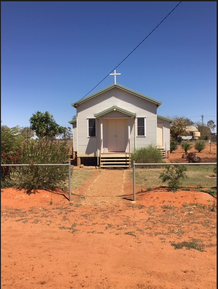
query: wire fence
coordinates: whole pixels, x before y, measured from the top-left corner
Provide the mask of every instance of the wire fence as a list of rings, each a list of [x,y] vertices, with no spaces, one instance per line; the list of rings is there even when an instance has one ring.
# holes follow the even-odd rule
[[[150,169],[156,167],[156,168],[166,166],[203,166],[207,165],[208,166],[215,166],[218,164],[216,163],[136,163],[134,160],[133,163],[132,167],[133,181],[133,200],[135,203],[136,199],[136,167],[140,167],[144,169],[144,170],[150,168]],[[156,174],[155,176],[153,171],[151,175],[150,175],[153,179],[157,178],[157,176]],[[213,184],[214,182],[216,187],[216,180],[215,182],[213,180]],[[196,178],[196,174],[194,174],[195,179]],[[195,180],[193,179],[192,181],[194,182]],[[153,180],[153,185],[155,183]],[[145,175],[144,173],[143,178]],[[152,183],[152,180],[151,181]]]
[[[71,167],[71,162],[69,161],[68,163],[60,164],[1,164],[1,167],[16,167],[33,166],[68,166],[68,170],[69,186],[69,200],[71,203],[71,180],[72,176]]]

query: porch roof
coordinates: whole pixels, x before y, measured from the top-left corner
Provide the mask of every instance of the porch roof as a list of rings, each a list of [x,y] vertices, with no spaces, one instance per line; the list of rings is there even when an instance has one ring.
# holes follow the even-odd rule
[[[96,114],[93,115],[97,118],[98,118],[104,115],[114,111],[118,111],[118,112],[122,113],[131,117],[136,117],[136,114],[121,108],[116,106],[113,106],[109,108]]]

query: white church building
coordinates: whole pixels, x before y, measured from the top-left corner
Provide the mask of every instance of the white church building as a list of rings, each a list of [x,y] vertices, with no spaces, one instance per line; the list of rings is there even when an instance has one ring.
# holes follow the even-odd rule
[[[88,162],[101,167],[129,167],[131,153],[136,149],[152,145],[162,151],[165,157],[170,150],[170,124],[173,120],[166,117],[161,116],[157,114],[158,107],[161,105],[161,101],[156,100],[126,87],[116,83],[116,76],[121,75],[115,72],[109,75],[114,75],[114,84],[103,89],[72,104],[76,110],[76,114],[69,123],[73,125],[73,150],[77,160],[77,165]]]

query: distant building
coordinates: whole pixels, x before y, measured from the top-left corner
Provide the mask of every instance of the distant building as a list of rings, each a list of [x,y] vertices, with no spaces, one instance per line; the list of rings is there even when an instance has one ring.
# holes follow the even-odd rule
[[[195,126],[186,126],[186,130],[187,134],[183,136],[182,137],[183,140],[198,140],[200,136],[200,132],[198,130]]]

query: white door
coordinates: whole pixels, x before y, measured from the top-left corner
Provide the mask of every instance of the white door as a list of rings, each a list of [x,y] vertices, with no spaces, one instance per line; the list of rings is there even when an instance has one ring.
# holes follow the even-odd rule
[[[111,152],[125,152],[126,148],[127,135],[127,131],[126,120],[112,119],[114,120],[108,120],[108,125],[107,129],[108,129],[107,135],[108,143],[108,151]]]

